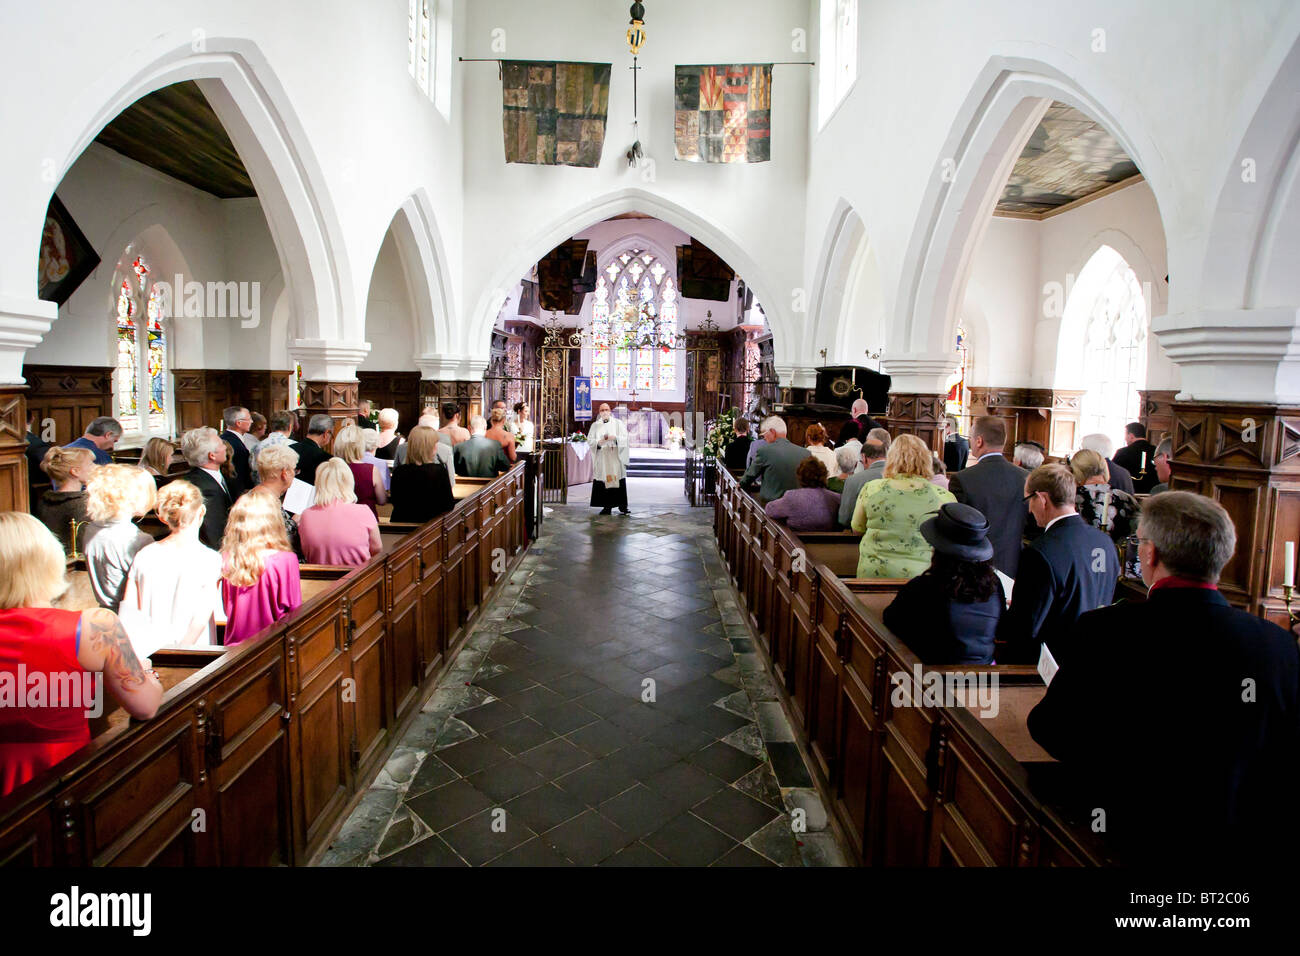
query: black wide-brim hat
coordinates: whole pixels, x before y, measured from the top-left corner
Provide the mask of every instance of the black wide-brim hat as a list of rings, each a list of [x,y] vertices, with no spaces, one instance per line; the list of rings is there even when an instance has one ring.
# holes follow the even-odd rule
[[[989,525],[984,515],[976,508],[960,503],[947,503],[942,506],[937,514],[923,522],[919,529],[923,537],[938,551],[968,561],[986,561],[993,557],[994,549],[987,536]]]

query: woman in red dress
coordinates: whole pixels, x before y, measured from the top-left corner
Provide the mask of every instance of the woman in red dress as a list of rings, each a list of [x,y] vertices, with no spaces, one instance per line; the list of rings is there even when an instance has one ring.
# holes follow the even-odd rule
[[[356,502],[367,506],[377,518],[377,506],[387,503],[388,497],[382,473],[373,464],[364,462],[365,444],[362,429],[350,423],[343,427],[335,437],[333,449],[335,455],[344,461],[352,472]]]
[[[65,589],[65,557],[59,542],[42,523],[28,513],[0,512],[0,797],[12,791],[91,742],[87,712],[96,710],[97,696],[103,684],[133,718],[147,719],[155,715],[164,692],[158,678],[140,662],[116,613],[99,607],[83,611],[53,609],[51,604]]]

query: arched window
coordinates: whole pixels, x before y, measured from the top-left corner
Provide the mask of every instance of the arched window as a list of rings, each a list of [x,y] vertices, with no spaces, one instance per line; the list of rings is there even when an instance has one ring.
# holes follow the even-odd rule
[[[114,413],[123,428],[124,437],[134,438],[167,437],[171,431],[167,382],[168,360],[165,320],[170,309],[171,290],[165,282],[155,282],[148,261],[128,247],[123,266],[117,270],[114,304],[116,372],[114,380]]]
[[[855,83],[857,74],[858,0],[821,0],[820,23],[819,129],[824,126]]]
[[[1065,307],[1058,350],[1057,387],[1081,388],[1079,435],[1102,432],[1118,441],[1126,423],[1139,417],[1139,390],[1145,387],[1149,320],[1146,298],[1135,272],[1115,249],[1103,245],[1094,253],[1071,288]]]
[[[433,66],[434,44],[434,8],[435,0],[408,0],[408,70],[423,93],[431,99],[434,98]]]
[[[593,390],[637,392],[637,399],[651,400],[658,393],[678,391],[678,352],[673,348],[678,330],[678,291],[673,277],[653,253],[636,248],[626,250],[613,258],[598,277],[593,297],[591,370]]]

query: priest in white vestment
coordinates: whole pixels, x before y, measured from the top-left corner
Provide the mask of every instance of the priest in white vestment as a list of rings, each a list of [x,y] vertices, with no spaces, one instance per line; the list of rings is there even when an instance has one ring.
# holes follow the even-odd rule
[[[606,402],[599,407],[599,415],[589,431],[588,444],[593,461],[593,478],[591,506],[601,508],[601,514],[610,514],[613,507],[618,507],[622,514],[629,514],[626,487],[626,476],[630,455],[630,441],[625,423],[612,417],[610,407]]]

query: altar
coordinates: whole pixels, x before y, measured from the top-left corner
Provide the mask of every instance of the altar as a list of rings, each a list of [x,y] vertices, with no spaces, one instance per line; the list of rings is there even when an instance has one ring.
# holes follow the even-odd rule
[[[628,430],[631,447],[667,447],[669,425],[666,414],[654,409],[627,410],[624,406],[613,411],[613,416],[625,422]]]

